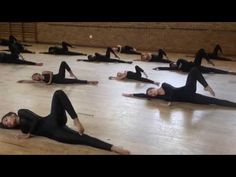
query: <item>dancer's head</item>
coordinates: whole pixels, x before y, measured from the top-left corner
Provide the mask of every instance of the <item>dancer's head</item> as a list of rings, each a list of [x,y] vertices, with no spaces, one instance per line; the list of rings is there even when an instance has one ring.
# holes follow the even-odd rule
[[[151,54],[149,53],[142,53],[141,56],[141,60],[145,61],[146,60],[150,60],[151,58]]]
[[[32,80],[37,81],[42,81],[42,75],[39,73],[34,73],[32,76]]]
[[[93,59],[94,61],[94,56],[92,55],[88,55],[88,60],[92,61]]]
[[[122,77],[124,74],[125,73],[119,72],[117,73],[117,77]]]
[[[8,113],[2,117],[0,125],[0,128],[14,129],[14,128],[18,127],[18,123],[19,124],[17,120],[18,119],[19,119],[18,115],[17,114],[13,112],[10,112]]]
[[[162,54],[166,56],[167,55],[165,51],[163,49],[159,49],[158,52],[160,54]]]
[[[74,47],[70,44],[64,41],[63,40],[62,45],[63,47],[67,47],[67,46],[72,48]]]
[[[12,42],[17,41],[17,39],[12,35],[9,36],[9,41]]]
[[[158,88],[151,87],[146,90],[146,95],[150,97],[155,97],[159,95],[160,95],[160,89]]]

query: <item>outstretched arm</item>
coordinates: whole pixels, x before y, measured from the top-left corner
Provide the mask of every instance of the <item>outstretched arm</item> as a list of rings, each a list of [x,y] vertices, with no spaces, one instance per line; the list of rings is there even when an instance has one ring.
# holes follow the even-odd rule
[[[77,61],[79,61],[90,62],[94,62],[89,60],[83,59],[77,59]]]
[[[137,94],[133,93],[129,94],[130,93],[123,93],[122,95],[126,97],[132,97],[145,98],[149,98],[146,94],[142,93],[135,93]]]
[[[41,83],[41,81],[27,80],[21,80],[17,81],[17,83]]]
[[[152,99],[150,97],[143,93],[134,93],[130,94],[126,93],[124,93],[121,95],[128,97],[134,97],[141,98]],[[171,106],[172,104],[170,101],[166,104],[161,103],[158,105],[165,106]]]
[[[178,68],[177,67],[173,68],[169,67],[155,67],[157,68],[153,68],[153,70],[178,70]]]

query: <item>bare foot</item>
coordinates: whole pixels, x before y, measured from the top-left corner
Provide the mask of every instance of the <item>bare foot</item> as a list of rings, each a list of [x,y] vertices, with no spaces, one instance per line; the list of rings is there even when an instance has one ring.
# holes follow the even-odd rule
[[[128,150],[124,149],[121,147],[116,146],[112,146],[111,149],[111,151],[115,152],[121,155],[130,155],[130,152]]]
[[[122,93],[122,96],[128,97],[132,97],[133,95],[134,94]]]
[[[39,66],[43,66],[43,63],[38,63],[35,65]]]
[[[96,85],[98,84],[98,81],[89,81],[89,84]]]
[[[208,85],[208,86],[204,88],[204,90],[210,92],[211,95],[214,96],[215,96],[215,93],[212,88]]]
[[[236,72],[229,72],[229,74],[236,75]]]

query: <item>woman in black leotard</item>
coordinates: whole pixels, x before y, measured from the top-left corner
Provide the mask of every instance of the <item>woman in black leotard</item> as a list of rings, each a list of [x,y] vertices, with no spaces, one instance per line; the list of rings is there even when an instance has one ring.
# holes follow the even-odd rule
[[[137,61],[152,62],[157,62],[166,63],[170,63],[173,61],[170,61],[166,53],[163,49],[159,49],[157,53],[142,53],[141,55],[141,59],[135,60],[133,61]],[[166,59],[163,58],[165,57]]]
[[[136,48],[129,46],[125,45],[127,46],[116,45],[118,46],[112,48],[113,50],[114,51],[120,53],[128,54],[132,54],[141,55],[141,52],[138,52],[136,49]]]
[[[25,46],[23,44],[19,43],[15,37],[11,35],[10,37],[9,35],[9,44],[8,42],[9,49],[7,50],[1,50],[4,51],[11,51],[11,46],[14,45],[16,51],[17,50],[19,51],[17,52],[24,53],[36,53],[34,52],[33,52],[25,48]]]
[[[207,53],[208,58],[215,60],[230,61],[236,61],[235,59],[227,58],[222,56],[223,54],[223,52],[221,46],[218,44],[217,44],[214,49],[212,53]],[[221,54],[222,55],[219,55],[219,51]]]
[[[104,62],[119,63],[125,63],[132,64],[132,62],[119,60],[111,58],[110,59],[110,54],[112,53],[118,58],[120,57],[117,55],[116,54],[112,49],[113,48],[108,47],[106,51],[106,54],[104,55],[97,53],[96,52],[94,56],[90,55],[88,56],[88,60],[78,59],[77,61],[93,62]]]
[[[57,46],[49,47],[48,52],[39,52],[42,54],[46,54],[61,55],[82,55],[86,56],[87,54],[82,53],[78,52],[73,52],[68,50],[70,49],[68,47],[74,48],[73,47],[72,45],[68,43],[63,41],[61,45],[63,46],[61,47]]]
[[[32,80],[21,80],[17,82],[20,83],[39,83],[39,82],[48,84],[49,85],[53,83],[58,84],[94,84],[94,85],[98,84],[98,81],[94,81],[80,80],[74,75],[71,69],[68,64],[64,61],[62,61],[60,66],[58,74],[53,74],[53,72],[49,71],[45,71],[41,73],[43,74],[36,73],[32,75]],[[65,78],[65,74],[66,70],[70,73],[70,76],[75,78],[76,79],[71,79]]]
[[[29,61],[27,61],[23,58],[20,54],[19,50],[17,50],[15,45],[14,44],[10,44],[9,47],[11,53],[10,54],[6,53],[0,53],[0,63],[18,64],[23,65],[32,65],[41,66],[44,64],[42,63],[37,63]],[[20,60],[20,55],[21,57],[21,58]]]
[[[215,96],[215,94],[211,87],[208,84],[201,73],[198,68],[194,67],[194,69],[193,67],[188,75],[185,86],[177,88],[167,83],[163,83],[161,87],[159,88],[151,88],[147,89],[146,94],[140,93],[142,94],[123,94],[123,96],[136,97],[145,98],[152,99],[150,98],[160,99],[164,100],[169,101],[169,106],[171,102],[186,102],[198,104],[212,104],[229,107],[233,107],[236,108],[236,103],[211,97],[196,93],[197,83],[198,80],[207,92],[208,90],[211,94],[211,95]]]
[[[117,77],[110,76],[109,79],[113,80],[111,79],[121,80],[128,79],[135,80],[147,83],[151,83],[157,85],[159,85],[159,82],[156,82],[152,80],[148,79],[147,78],[148,77],[146,73],[145,73],[143,69],[138,66],[135,66],[135,68],[136,72],[129,71],[119,72],[117,73]],[[146,77],[146,78],[143,78],[142,76],[142,72]]]
[[[169,67],[157,67],[153,69],[156,70],[168,70],[179,71],[188,72],[192,69],[190,68],[196,67],[203,73],[207,73],[224,74],[236,74],[235,72],[232,72],[219,69],[208,67],[201,66],[202,59],[205,58],[209,64],[215,65],[214,64],[209,58],[206,53],[204,49],[200,49],[197,53],[195,57],[195,58],[194,62],[190,62],[184,59],[178,59],[176,63],[172,62]]]
[[[120,154],[129,154],[129,151],[113,145],[100,140],[91,136],[84,134],[84,129],[78,118],[77,114],[74,109],[69,99],[65,93],[61,90],[57,90],[54,94],[52,100],[51,108],[51,112],[48,116],[42,117],[36,114],[31,111],[26,109],[22,109],[18,110],[18,116],[15,112],[10,112],[4,116],[2,118],[0,126],[1,128],[16,129],[20,129],[24,134],[17,136],[20,138],[29,138],[33,135],[46,137],[63,143],[74,144],[79,144],[86,145],[110,151],[116,152]],[[78,131],[76,131],[66,126],[67,120],[66,111],[73,120],[76,127],[77,127]]]

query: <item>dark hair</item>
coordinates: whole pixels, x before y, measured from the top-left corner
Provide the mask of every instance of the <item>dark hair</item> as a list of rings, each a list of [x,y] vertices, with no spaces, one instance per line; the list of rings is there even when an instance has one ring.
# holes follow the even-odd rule
[[[9,36],[9,41],[12,42],[17,41],[17,39],[12,35]]]
[[[72,45],[64,41],[62,43],[63,48],[64,47],[68,46],[71,47],[72,47]]]
[[[177,64],[175,62],[170,62],[169,65],[171,68],[173,64]]]
[[[36,73],[32,74],[32,76],[36,75],[40,75],[40,73]]]
[[[163,55],[167,56],[166,52],[162,49],[159,49],[158,51],[159,55]]]
[[[5,126],[4,125],[2,122],[4,118],[13,114],[16,116],[18,115],[14,112],[8,112],[8,113],[4,115],[1,119],[0,128],[11,129],[18,129],[19,127],[18,126],[11,128],[9,128]]]
[[[36,75],[42,75],[39,73],[36,73],[32,74],[31,78],[34,79],[32,78]]]
[[[51,53],[55,53],[55,48],[53,47],[49,47],[48,52]]]
[[[146,95],[148,95],[148,91],[152,89],[154,89],[154,87],[151,87],[146,90]]]
[[[207,57],[207,55],[206,51],[202,48],[200,50],[199,48],[198,54],[202,55],[203,57]]]
[[[91,60],[89,61],[94,60],[94,56],[92,55],[88,55],[88,60]]]

